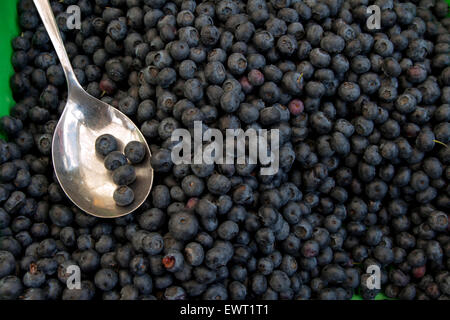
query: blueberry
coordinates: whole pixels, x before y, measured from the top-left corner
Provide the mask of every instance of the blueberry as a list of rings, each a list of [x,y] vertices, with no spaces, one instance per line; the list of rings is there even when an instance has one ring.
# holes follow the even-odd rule
[[[229,290],[230,298],[233,300],[245,300],[245,299],[247,295],[247,289],[245,285],[238,281],[234,281],[230,283],[228,290]]]
[[[356,100],[359,97],[360,93],[360,89],[358,85],[354,83],[350,82],[345,82],[339,87],[338,92],[340,98],[347,102],[352,102]]]
[[[15,178],[17,173],[17,167],[12,162],[8,162],[1,165],[0,166],[0,182],[5,183],[5,182],[9,182]]]
[[[67,288],[64,289],[62,295],[62,299],[65,300],[91,300],[93,295],[94,287],[94,285],[89,281],[86,280],[81,282],[81,289],[77,290],[71,290]]]
[[[225,79],[226,73],[225,74],[225,69],[222,63],[218,61],[211,61],[206,64],[204,70],[207,81],[212,84],[218,84],[218,85],[222,84]]]
[[[11,194],[4,204],[3,209],[8,213],[14,213],[21,209],[25,204],[25,199],[26,197],[24,193],[19,191],[15,191],[11,193]]]
[[[158,74],[156,80],[159,85],[163,88],[167,88],[176,81],[176,73],[174,69],[170,68],[166,67],[168,68],[163,68]]]
[[[119,206],[127,206],[133,203],[135,197],[132,189],[125,185],[122,185],[115,190],[113,196],[115,203]]]
[[[133,97],[129,96],[130,97],[125,97],[119,101],[119,105],[118,107],[121,112],[128,116],[132,116],[135,115],[138,107],[138,102]]]
[[[60,238],[63,243],[68,247],[71,247],[75,245],[76,239],[75,232],[73,228],[71,227],[66,227],[62,229],[60,233]]]
[[[117,139],[116,141],[115,137],[109,134],[105,134],[100,136],[96,139],[95,147],[97,152],[98,153],[103,156],[107,156],[110,153],[117,150],[118,148]]]
[[[195,47],[190,49],[190,53],[189,58],[193,61],[197,63],[199,63],[203,62],[206,58],[206,54],[205,50],[201,47]],[[194,41],[193,45],[197,43],[198,41],[198,36],[195,30],[195,33],[193,33],[197,35],[192,41]],[[185,39],[185,41],[189,41],[188,39]]]
[[[205,300],[225,300],[228,298],[228,294],[226,289],[223,285],[219,284],[213,284],[204,293],[202,298]]]
[[[200,39],[203,44],[208,47],[213,46],[218,42],[220,35],[220,31],[215,26],[211,25],[206,25],[201,28],[200,35]]]
[[[435,211],[430,214],[428,218],[428,222],[431,228],[436,231],[444,231],[447,229],[448,223],[448,218],[443,212],[437,211]]]
[[[113,289],[115,287],[118,282],[118,277],[116,272],[111,269],[101,269],[95,274],[95,278],[94,279],[96,287],[104,291],[109,291]]]
[[[181,186],[186,195],[190,197],[194,197],[198,196],[203,192],[204,188],[204,184],[203,180],[200,179],[194,175],[189,175],[182,179]]]
[[[231,256],[230,253],[232,253],[232,249],[228,247],[222,247],[217,245],[207,251],[205,257],[205,262],[206,266],[212,269],[217,269],[222,266],[226,265],[226,263],[230,260]]]
[[[269,279],[269,284],[271,288],[275,291],[279,293],[285,291],[289,288],[290,284],[290,280],[287,275],[283,271],[277,270],[275,270],[272,274]]]
[[[169,51],[173,59],[174,59],[178,61],[186,59],[189,55],[190,53],[189,44],[183,41],[175,41],[170,44],[170,49]]]
[[[25,274],[23,278],[23,283],[26,287],[33,288],[39,288],[45,281],[45,274],[40,271],[36,270],[31,270]],[[37,267],[33,265],[29,268],[37,268]]]
[[[105,158],[104,164],[106,169],[111,171],[115,170],[121,166],[123,166],[127,163],[127,159],[121,152],[117,151],[112,151],[114,152],[109,153]]]
[[[158,172],[168,172],[172,168],[173,164],[171,160],[171,153],[169,150],[161,148],[156,152],[153,153],[151,159],[151,164],[154,170]]]
[[[191,101],[196,102],[202,99],[203,97],[203,88],[201,83],[198,79],[194,78],[192,79],[188,79],[185,83],[184,92],[184,96]]]
[[[195,62],[191,60],[183,60],[180,64],[178,72],[181,78],[186,80],[194,78],[195,74],[196,70],[197,72],[197,67]]]
[[[370,70],[371,66],[370,60],[366,57],[361,55],[357,55],[359,56],[356,56],[351,60],[350,67],[352,71],[358,74],[362,74],[367,72]]]
[[[125,155],[129,161],[133,164],[137,164],[143,161],[144,158],[146,154],[146,149],[144,145],[140,142],[136,141],[132,141],[127,144],[124,151]]]
[[[113,171],[113,180],[115,184],[122,186],[124,186],[132,184],[136,179],[136,175],[134,167],[130,165],[124,165],[120,167],[119,167]]]
[[[10,276],[3,277],[0,281],[0,297],[5,300],[8,300],[17,299],[22,292],[23,288],[23,286],[20,280],[20,279],[15,276],[10,275]]]
[[[54,279],[51,279],[46,282],[46,285],[44,289],[46,297],[51,300],[55,300],[59,297],[60,297],[62,290],[62,288],[58,280]]]
[[[11,274],[15,269],[16,262],[14,257],[10,252],[6,251],[0,251],[0,275],[2,278],[7,276]]]
[[[181,212],[170,217],[168,224],[169,226],[169,230],[173,236],[177,239],[186,241],[194,237],[198,230],[198,222],[196,218],[192,214]]]
[[[219,227],[217,231],[220,238],[224,239],[225,240],[230,240],[235,237],[238,233],[239,232],[239,228],[237,224],[235,222],[231,221],[224,221]]]

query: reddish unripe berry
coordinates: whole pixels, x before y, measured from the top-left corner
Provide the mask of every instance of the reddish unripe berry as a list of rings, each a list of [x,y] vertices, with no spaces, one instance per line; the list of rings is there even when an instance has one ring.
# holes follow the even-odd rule
[[[193,197],[191,198],[190,198],[186,204],[186,209],[193,209],[196,205],[198,201],[198,198]]]
[[[244,76],[244,77],[241,78],[239,82],[240,82],[242,89],[245,93],[250,93],[252,91],[253,87],[251,83],[249,82],[248,78]]]
[[[100,81],[99,86],[100,90],[104,92],[109,95],[113,95],[117,88],[115,83],[111,80],[107,78]]]
[[[316,257],[318,254],[319,253],[315,250],[311,248],[307,248],[302,250],[302,254],[307,258],[309,258]]]
[[[410,80],[417,81],[426,77],[426,71],[420,66],[415,65],[415,66],[410,67],[407,71],[407,76]]]
[[[254,69],[249,72],[248,77],[249,82],[254,86],[261,86],[263,83],[264,85],[264,76],[262,72],[256,69]]]
[[[162,262],[165,268],[169,269],[173,267],[175,264],[175,258],[171,256],[167,256],[162,259]]]
[[[403,129],[405,134],[408,138],[412,138],[417,137],[418,134],[420,130],[420,128],[416,126],[404,126]]]
[[[422,267],[417,267],[412,269],[412,275],[416,278],[421,278],[425,275],[426,271],[426,266],[420,266]]]
[[[302,101],[298,99],[294,99],[289,103],[288,107],[292,115],[296,116],[301,114],[304,110],[304,106]]]

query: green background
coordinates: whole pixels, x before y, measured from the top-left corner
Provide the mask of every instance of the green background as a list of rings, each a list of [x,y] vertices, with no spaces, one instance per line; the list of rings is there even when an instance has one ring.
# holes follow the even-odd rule
[[[9,84],[9,80],[14,72],[10,61],[12,52],[11,40],[18,35],[19,35],[20,31],[18,27],[18,19],[16,7],[17,0],[0,0],[0,15],[2,23],[0,30],[0,116],[8,114],[10,109],[14,104]],[[376,298],[376,300],[390,299],[380,293]],[[352,300],[363,300],[359,295],[355,295]],[[450,0],[445,1],[450,4]]]
[[[9,80],[14,71],[10,62],[12,51],[11,41],[15,36],[19,35],[18,20],[16,5],[17,0],[0,0],[0,15],[1,19],[0,34],[0,116],[8,114],[10,109],[13,105],[14,101],[12,97],[9,84]]]

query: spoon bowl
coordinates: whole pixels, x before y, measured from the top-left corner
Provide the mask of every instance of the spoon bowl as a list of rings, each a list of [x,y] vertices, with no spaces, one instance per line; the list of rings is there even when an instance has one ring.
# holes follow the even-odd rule
[[[123,113],[111,106],[89,95],[81,86],[76,78],[66,52],[52,11],[48,0],[33,0],[36,6],[64,70],[68,85],[68,96],[66,106],[54,131],[52,146],[52,156],[55,173],[62,189],[74,204],[87,213],[97,217],[106,218],[114,218],[126,215],[136,210],[145,201],[149,194],[153,183],[153,170],[150,163],[151,152],[143,135],[133,122]],[[132,141],[138,141],[144,144],[147,151],[143,162],[135,166],[137,179],[130,187],[134,190],[135,201],[127,207],[116,206],[113,195],[118,186],[114,184],[111,172],[104,167],[104,158],[96,153],[95,142],[99,136],[107,133],[115,136],[119,144],[119,151],[123,152],[126,145]]]
[[[150,151],[144,137],[131,120],[118,110],[80,90],[74,93],[68,98],[68,102],[55,130],[53,138],[52,155],[55,172],[62,188],[67,195],[80,209],[94,216],[108,218],[119,217],[128,214],[138,208],[148,196],[152,186],[153,176],[150,161]],[[101,135],[108,133],[114,135],[119,143],[119,151],[123,151],[127,143],[134,141],[139,141],[147,147],[147,153],[142,163],[135,165],[137,180],[130,186],[135,194],[135,200],[131,205],[124,207],[117,206],[113,198],[113,193],[117,187],[112,180],[112,172],[105,169],[103,157],[97,154],[95,150],[95,140]]]

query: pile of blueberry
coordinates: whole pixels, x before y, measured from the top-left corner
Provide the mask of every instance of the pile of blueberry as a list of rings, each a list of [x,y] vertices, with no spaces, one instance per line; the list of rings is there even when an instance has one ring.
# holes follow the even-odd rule
[[[124,207],[133,203],[134,199],[134,191],[128,186],[136,182],[136,175],[135,168],[132,166],[142,162],[146,155],[146,147],[138,141],[131,141],[125,146],[124,153],[118,151],[119,145],[116,138],[109,134],[103,134],[96,139],[95,145],[96,153],[104,158],[104,165],[107,170],[112,171],[112,178],[114,182],[119,187],[113,192],[113,197],[116,205]]]
[[[14,39],[12,90],[17,103],[0,123],[8,139],[0,142],[0,299],[350,299],[354,293],[371,300],[381,292],[394,299],[450,299],[450,238],[448,217],[450,210],[450,23],[447,4],[442,0],[209,0],[50,0],[78,80],[92,95],[119,109],[139,126],[151,148],[155,180],[151,195],[139,210],[127,216],[112,220],[97,219],[80,211],[66,198],[53,174],[50,150],[53,130],[68,98],[64,75],[32,0],[19,0],[18,13],[22,34]],[[173,164],[171,133],[178,128],[193,129],[194,121],[202,121],[204,128],[278,129],[280,133],[280,170],[274,175],[261,175],[257,164]],[[82,17],[81,30],[68,29],[68,5],[79,5]],[[381,10],[381,30],[370,30],[367,25],[369,5],[377,5]],[[66,285],[72,265],[81,269],[81,289],[69,289]],[[373,269],[379,269],[381,288],[373,287]],[[124,161],[118,154],[107,166]]]

